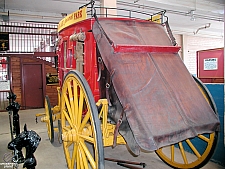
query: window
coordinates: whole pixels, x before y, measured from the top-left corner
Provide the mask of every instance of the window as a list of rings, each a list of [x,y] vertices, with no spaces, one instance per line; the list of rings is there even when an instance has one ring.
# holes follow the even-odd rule
[[[63,44],[63,49],[64,63],[64,68],[66,68],[67,54],[67,41],[64,41]]]
[[[7,57],[0,57],[0,81],[4,81],[8,80],[8,62],[7,59],[8,61]]]

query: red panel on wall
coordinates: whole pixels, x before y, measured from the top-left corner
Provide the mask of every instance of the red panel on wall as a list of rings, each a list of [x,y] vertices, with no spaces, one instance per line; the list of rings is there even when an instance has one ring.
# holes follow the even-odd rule
[[[218,79],[224,79],[224,49],[222,48],[216,48],[218,49],[213,49],[207,50],[197,51],[197,77],[203,81],[204,82],[209,83],[218,82]],[[221,83],[221,80],[220,81]]]

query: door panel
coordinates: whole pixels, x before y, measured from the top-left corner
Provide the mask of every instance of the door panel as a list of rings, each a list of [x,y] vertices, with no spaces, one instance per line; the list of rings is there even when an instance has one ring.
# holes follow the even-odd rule
[[[26,109],[33,108],[39,108],[43,107],[43,85],[42,68],[42,64],[23,64],[23,81],[24,101],[25,107]]]

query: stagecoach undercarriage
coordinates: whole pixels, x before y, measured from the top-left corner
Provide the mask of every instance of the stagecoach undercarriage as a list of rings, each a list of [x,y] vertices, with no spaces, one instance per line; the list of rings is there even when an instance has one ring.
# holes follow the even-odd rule
[[[99,62],[99,69],[101,69],[101,76],[99,76],[100,80],[99,79],[100,88],[104,89],[105,87],[105,90],[101,90],[101,98],[107,98],[108,104],[109,104],[108,109],[108,122],[112,124],[116,125],[115,132],[114,131],[113,147],[117,146],[116,145],[116,137],[118,136],[118,132],[121,134],[126,141],[128,147],[134,155],[139,155],[140,153],[140,148],[134,138],[133,134],[126,117],[124,113],[124,110],[116,93],[112,83],[110,79],[110,75],[105,66],[103,62]],[[103,59],[99,59],[97,60],[101,60]]]

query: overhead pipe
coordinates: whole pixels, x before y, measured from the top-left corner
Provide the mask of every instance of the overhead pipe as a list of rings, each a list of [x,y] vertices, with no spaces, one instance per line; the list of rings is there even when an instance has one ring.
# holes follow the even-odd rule
[[[142,8],[151,10],[156,11],[156,10],[160,11],[165,10],[167,11],[167,13],[177,14],[178,15],[187,16],[187,12],[177,11],[168,9],[158,8],[160,7],[155,7],[147,6],[143,4],[133,3],[125,2],[117,0],[117,4],[120,5],[125,5],[131,7],[138,8]],[[197,14],[195,14],[195,18],[206,19],[215,21],[224,22],[224,18],[222,17],[216,17],[203,15]]]
[[[10,16],[23,17],[39,18],[44,19],[52,19],[50,18],[58,19],[62,19],[62,17],[48,16],[35,15],[27,14],[12,13],[9,13],[9,11],[7,12],[0,12],[0,15]]]
[[[200,30],[209,28],[211,24],[212,23],[209,23],[204,26],[199,28],[194,32],[193,32],[195,36]]]

